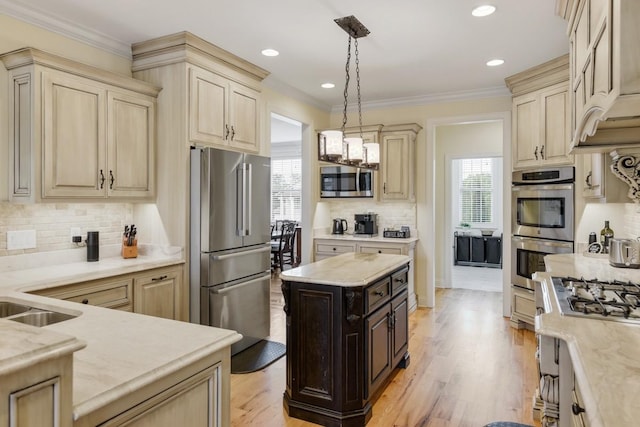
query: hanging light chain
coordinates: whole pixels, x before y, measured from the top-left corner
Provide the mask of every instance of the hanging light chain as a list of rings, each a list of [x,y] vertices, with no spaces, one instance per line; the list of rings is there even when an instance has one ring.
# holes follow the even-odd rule
[[[347,121],[347,116],[348,94],[348,88],[350,79],[350,75],[349,71],[350,67],[351,51],[351,40],[352,38],[350,34],[348,41],[348,50],[347,59],[345,67],[346,75],[345,81],[344,96],[343,120],[342,123],[341,130],[344,136],[344,134]],[[357,45],[357,38],[356,43]]]
[[[359,66],[358,45],[358,41],[356,37],[355,42],[355,61],[356,67],[357,89],[357,101],[358,105],[359,123],[360,138],[364,140],[363,136],[362,127],[362,113],[361,102],[360,79]]]

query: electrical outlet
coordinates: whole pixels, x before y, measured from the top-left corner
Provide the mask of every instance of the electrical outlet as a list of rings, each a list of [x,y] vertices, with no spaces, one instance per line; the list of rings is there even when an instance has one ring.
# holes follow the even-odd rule
[[[81,236],[81,228],[79,227],[71,227],[70,230],[70,237],[73,239],[74,236]]]
[[[36,248],[36,230],[22,230],[20,231],[7,231],[7,250],[27,249]]]

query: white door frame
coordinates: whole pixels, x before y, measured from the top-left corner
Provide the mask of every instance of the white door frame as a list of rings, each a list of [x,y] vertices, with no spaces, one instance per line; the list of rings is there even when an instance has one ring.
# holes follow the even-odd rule
[[[426,198],[428,207],[423,218],[419,218],[419,229],[427,230],[427,236],[432,236],[423,241],[424,245],[426,262],[426,276],[427,285],[426,306],[431,307],[435,306],[435,260],[436,254],[435,237],[435,154],[436,142],[435,131],[438,126],[472,122],[496,120],[503,121],[503,177],[508,178],[512,169],[511,164],[511,111],[507,111],[465,116],[457,116],[431,119],[427,119],[426,126],[426,156],[425,163],[431,171],[426,175]],[[511,228],[511,178],[503,179],[503,227],[505,238],[503,238],[503,316],[508,317],[511,313],[510,282],[511,267],[510,265],[511,241],[509,237]]]

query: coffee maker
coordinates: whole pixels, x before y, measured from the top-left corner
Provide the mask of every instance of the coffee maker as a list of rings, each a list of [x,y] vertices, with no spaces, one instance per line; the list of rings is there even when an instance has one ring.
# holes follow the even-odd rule
[[[377,214],[369,213],[367,214],[355,214],[354,235],[367,236],[378,236]]]

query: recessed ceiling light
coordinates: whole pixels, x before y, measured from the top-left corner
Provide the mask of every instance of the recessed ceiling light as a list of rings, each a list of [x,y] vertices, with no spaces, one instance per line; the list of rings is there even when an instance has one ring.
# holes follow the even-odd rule
[[[268,48],[270,49],[263,49],[261,53],[265,56],[273,57],[279,55],[279,52],[277,50]]]
[[[489,5],[482,5],[477,7],[472,10],[472,15],[478,17],[482,17],[490,15],[495,12],[496,8],[495,6]]]
[[[486,63],[486,65],[491,67],[498,66],[504,64],[504,60],[500,59],[492,59]]]
[[[326,89],[330,89],[335,87],[335,84],[327,82],[328,83],[323,83],[321,86],[321,87]]]

